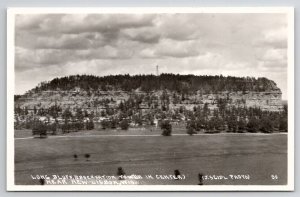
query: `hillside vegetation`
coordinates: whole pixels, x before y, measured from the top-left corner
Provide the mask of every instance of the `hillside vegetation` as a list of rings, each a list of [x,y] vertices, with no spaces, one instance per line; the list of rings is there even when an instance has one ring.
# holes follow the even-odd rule
[[[86,129],[91,131],[95,128],[94,122],[102,129],[113,128],[120,128],[126,130],[131,127],[156,127],[160,126],[166,136],[172,135],[172,124],[180,124],[185,126],[190,135],[200,132],[214,133],[223,131],[230,132],[262,132],[269,133],[275,131],[282,131],[287,132],[287,106],[283,106],[281,100],[281,92],[273,81],[264,78],[208,76],[163,74],[158,76],[150,75],[121,75],[100,77],[89,75],[80,75],[56,78],[48,82],[44,82],[24,95],[15,97],[15,128],[33,129],[33,134],[40,133],[44,134],[51,130],[55,133],[57,129],[64,132],[76,131]]]
[[[221,75],[219,76],[202,76],[188,75],[162,74],[158,76],[152,75],[136,75],[132,76],[128,75],[113,75],[101,77],[90,75],[76,75],[59,78],[56,78],[48,82],[43,82],[33,89],[31,90],[35,92],[49,90],[69,90],[78,87],[86,91],[93,90],[99,90],[103,91],[112,90],[118,90],[129,91],[138,89],[142,91],[154,91],[166,89],[171,91],[175,91],[181,93],[186,93],[193,92],[198,90],[204,93],[212,93],[222,91],[266,91],[279,90],[277,87],[275,82],[267,79],[268,78],[238,77],[230,77],[232,76],[225,77]]]

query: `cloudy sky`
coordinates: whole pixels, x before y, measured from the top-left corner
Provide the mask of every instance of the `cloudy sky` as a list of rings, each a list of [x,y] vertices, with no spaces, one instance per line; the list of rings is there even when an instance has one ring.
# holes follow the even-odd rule
[[[40,82],[67,75],[82,74],[106,75],[113,74],[155,74],[155,68],[158,64],[160,73],[171,73],[205,75],[223,75],[265,77],[274,80],[283,92],[283,99],[287,99],[287,16],[283,14],[194,14],[74,14],[32,14],[16,15],[15,28],[15,58],[16,94],[22,94],[34,87]]]

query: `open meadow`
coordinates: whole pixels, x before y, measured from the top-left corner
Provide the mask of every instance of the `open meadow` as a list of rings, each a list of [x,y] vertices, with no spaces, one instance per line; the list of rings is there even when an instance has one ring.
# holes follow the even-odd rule
[[[24,185],[40,184],[39,180],[35,180],[30,176],[43,175],[82,175],[86,176],[97,175],[117,176],[117,168],[121,166],[127,175],[135,174],[143,176],[152,175],[155,179],[139,179],[135,184],[176,185],[195,185],[199,184],[198,173],[202,173],[206,179],[202,182],[206,185],[287,185],[287,134],[249,134],[203,134],[191,136],[182,134],[170,136],[160,136],[158,132],[136,135],[130,132],[123,135],[108,135],[104,133],[97,135],[97,131],[90,131],[89,136],[84,132],[72,133],[62,136],[50,136],[44,139],[35,139],[19,133],[23,131],[14,131],[19,134],[15,135],[15,184]],[[177,168],[186,179],[180,180],[155,178],[156,175],[173,175]],[[229,175],[246,175],[247,178],[233,178]],[[222,176],[229,179],[214,179]],[[85,154],[89,154],[89,158],[85,158]],[[76,153],[77,158],[73,157]]]

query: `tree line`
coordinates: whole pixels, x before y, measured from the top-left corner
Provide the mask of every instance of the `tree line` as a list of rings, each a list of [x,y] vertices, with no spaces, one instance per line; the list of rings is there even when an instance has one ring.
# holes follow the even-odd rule
[[[200,91],[204,93],[212,93],[222,91],[265,91],[278,90],[275,82],[266,78],[242,77],[223,76],[221,75],[211,76],[205,75],[201,76],[191,75],[167,74],[162,74],[158,76],[152,75],[136,75],[132,76],[128,74],[123,75],[112,75],[100,77],[101,76],[87,75],[75,75],[59,78],[55,78],[51,81],[43,82],[29,92],[36,92],[50,90],[57,90],[68,91],[77,87],[88,92],[98,90],[104,91],[115,90],[130,91],[139,89],[147,92],[168,89],[166,90],[175,91],[181,93]],[[15,99],[19,98],[17,95]]]
[[[145,126],[145,119],[147,125],[154,125],[153,120],[156,117],[159,121],[159,125],[162,130],[162,135],[166,136],[170,136],[172,132],[172,125],[178,121],[184,123],[186,126],[186,132],[191,135],[201,132],[208,133],[218,133],[222,132],[241,133],[247,132],[256,133],[256,132],[271,133],[275,131],[282,132],[288,132],[287,113],[287,105],[284,106],[284,110],[276,112],[264,111],[258,108],[237,107],[233,106],[219,107],[213,110],[208,108],[208,104],[204,104],[204,106],[195,106],[192,111],[184,108],[177,109],[173,112],[160,110],[153,114],[147,114],[138,116],[134,114],[130,116],[129,114],[124,112],[119,114],[119,116],[114,116],[104,119],[100,122],[102,129],[114,129],[119,128],[123,130],[127,130],[131,123],[135,122],[141,126]],[[32,126],[33,134],[39,131],[44,134],[47,131],[53,131],[53,134],[59,128],[65,133],[83,130],[90,130],[94,129],[93,113],[88,113],[88,120],[84,121],[86,117],[82,110],[80,108],[76,109],[76,113],[74,114],[67,108],[62,112],[61,116],[64,120],[63,124],[54,123],[52,124],[44,124],[39,121],[34,120],[30,123]],[[183,121],[180,117],[184,117]]]

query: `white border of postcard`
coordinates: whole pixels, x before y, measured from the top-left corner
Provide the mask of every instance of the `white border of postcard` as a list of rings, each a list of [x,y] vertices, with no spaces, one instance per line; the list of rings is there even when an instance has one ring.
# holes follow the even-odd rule
[[[106,7],[90,8],[53,8],[8,8],[7,13],[7,190],[10,191],[293,191],[294,189],[294,8],[292,7],[204,7],[119,7],[110,8]],[[288,15],[288,132],[288,184],[276,186],[254,185],[204,185],[200,187],[197,185],[114,185],[86,185],[78,187],[78,185],[45,185],[41,187],[40,185],[14,185],[14,131],[14,85],[15,81],[14,76],[14,48],[15,44],[14,40],[15,14],[45,14],[47,13],[71,13],[75,14],[84,13],[168,13],[284,13]]]

